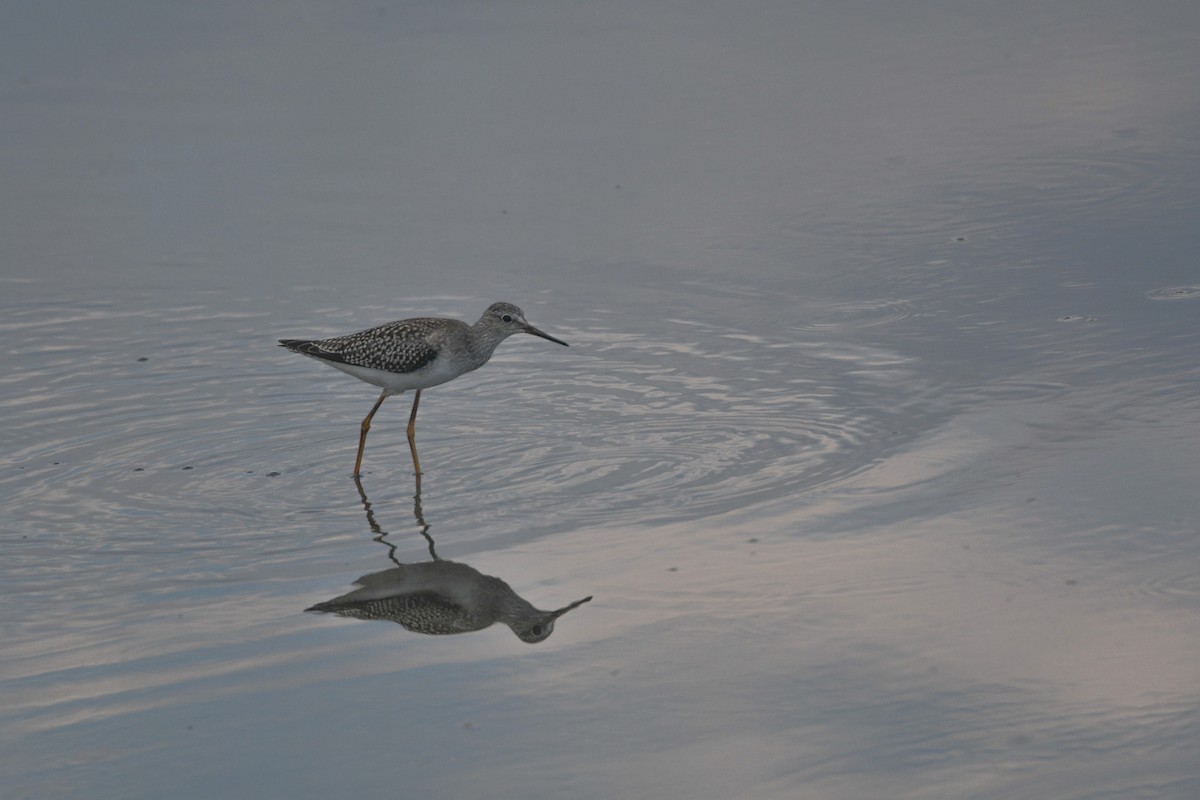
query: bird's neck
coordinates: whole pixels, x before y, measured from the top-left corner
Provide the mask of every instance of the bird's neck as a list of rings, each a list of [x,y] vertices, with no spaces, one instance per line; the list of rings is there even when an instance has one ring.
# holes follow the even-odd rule
[[[488,590],[496,617],[507,623],[527,618],[532,614],[538,613],[536,608],[514,592],[509,585],[500,579],[489,576],[484,576],[487,578]]]
[[[508,333],[499,331],[493,328],[477,324],[469,329],[467,340],[467,349],[469,357],[474,364],[473,368],[481,366],[489,359],[498,345],[507,337]]]

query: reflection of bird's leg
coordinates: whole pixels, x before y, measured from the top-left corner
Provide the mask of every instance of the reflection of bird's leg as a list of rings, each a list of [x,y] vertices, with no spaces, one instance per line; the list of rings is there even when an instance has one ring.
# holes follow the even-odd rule
[[[371,420],[387,396],[386,390],[380,396],[369,413],[364,419],[361,425],[360,439],[356,461],[353,474],[357,478],[360,474],[360,468],[364,450],[366,438],[370,428]]]
[[[428,532],[427,528],[421,530],[421,533],[427,541],[430,554],[435,561],[439,561],[440,559],[435,550],[435,542]]]
[[[419,476],[418,479],[418,492],[413,496],[414,502],[413,511],[421,534],[427,541],[429,551],[434,560],[440,560],[436,553],[434,541],[428,532],[430,527],[424,518],[419,487]]]
[[[397,559],[396,554],[397,546],[392,543],[385,538],[388,534],[385,533],[375,538],[377,541],[385,545],[388,549],[388,558],[399,567],[404,567],[405,565]]]
[[[413,511],[419,528],[424,534],[430,527],[424,518],[420,494],[419,492],[413,496],[414,504]]]
[[[374,515],[372,505],[369,500],[359,477],[355,475],[354,480],[360,496],[360,500],[364,508],[370,528],[375,533],[379,535],[386,535],[386,532],[382,531]]]
[[[416,478],[417,492],[420,493],[420,483],[421,471],[415,441],[415,419],[417,414],[421,393],[421,389],[417,389],[415,394],[407,430],[407,434],[414,466]]]
[[[388,532],[382,530],[375,517],[372,505],[369,500],[359,477],[355,475],[354,479],[370,527],[374,535],[374,541],[381,543],[388,548],[388,557],[398,566],[405,566],[395,557],[396,546],[387,540]]]

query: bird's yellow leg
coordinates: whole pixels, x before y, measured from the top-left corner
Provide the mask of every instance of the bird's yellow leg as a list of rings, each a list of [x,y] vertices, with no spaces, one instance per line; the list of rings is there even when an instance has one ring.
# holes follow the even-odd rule
[[[387,392],[383,392],[376,402],[370,412],[364,419],[361,425],[360,439],[356,461],[353,474],[354,477],[359,477],[361,464],[363,456],[366,438],[370,428],[371,420],[387,396]]]
[[[415,442],[415,419],[417,414],[418,406],[421,394],[421,390],[417,389],[415,395],[413,404],[407,429],[407,434],[414,466],[415,474],[418,481],[418,488],[421,474],[421,470]]]

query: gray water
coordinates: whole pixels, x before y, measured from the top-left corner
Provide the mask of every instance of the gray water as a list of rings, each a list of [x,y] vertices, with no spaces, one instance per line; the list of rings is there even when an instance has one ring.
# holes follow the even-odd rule
[[[974,798],[1194,798],[1200,795],[1200,369],[1200,7],[1183,3],[564,3],[186,4],[12,3],[0,32],[0,285],[2,289],[0,775],[4,798]],[[342,334],[407,315],[475,318],[494,299],[514,302],[570,350],[528,336],[509,339],[483,369],[423,394],[416,434],[425,475],[417,498],[405,434],[408,395],[384,403],[367,444],[361,495],[350,475],[360,422],[376,396],[372,387],[274,346],[277,338]],[[422,636],[393,623],[305,613],[369,573],[431,560],[426,532],[442,558],[499,578],[538,609],[555,609],[591,594],[543,643],[525,644],[502,624],[455,636]]]

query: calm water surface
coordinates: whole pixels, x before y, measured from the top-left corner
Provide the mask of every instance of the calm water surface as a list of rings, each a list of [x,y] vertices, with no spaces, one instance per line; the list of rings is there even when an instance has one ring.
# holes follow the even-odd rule
[[[0,259],[4,645],[0,659],[0,776],[6,797],[767,798],[1192,798],[1200,796],[1200,525],[1194,468],[1200,440],[1200,108],[1200,13],[1185,4],[850,8],[766,1],[756,4],[385,4],[373,6],[19,4],[0,36],[0,155],[5,171]],[[571,348],[517,336],[480,371],[424,394],[417,436],[425,475],[417,497],[404,432],[409,397],[389,399],[374,421],[361,488],[348,475],[373,388],[274,346],[276,338],[345,333],[406,315],[476,316],[502,298]],[[590,594],[542,643],[525,644],[503,624],[456,636],[425,636],[393,623],[305,613],[368,574],[432,560],[436,556],[497,578],[538,609],[557,609]]]

